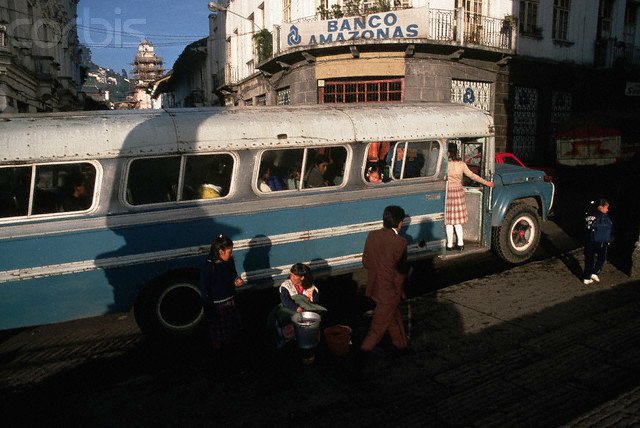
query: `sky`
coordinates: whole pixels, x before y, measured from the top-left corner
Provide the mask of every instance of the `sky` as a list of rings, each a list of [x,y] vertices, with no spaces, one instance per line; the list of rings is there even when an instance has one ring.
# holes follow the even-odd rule
[[[137,51],[138,44],[145,38],[153,44],[157,55],[163,57],[165,70],[171,69],[176,59],[187,45],[208,35],[208,0],[80,0],[77,9],[77,28],[79,41],[91,49],[92,62],[120,73],[123,68],[131,76],[132,64]]]

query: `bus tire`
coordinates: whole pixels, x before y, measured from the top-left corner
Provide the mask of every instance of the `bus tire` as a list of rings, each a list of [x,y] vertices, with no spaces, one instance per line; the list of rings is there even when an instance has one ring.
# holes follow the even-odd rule
[[[492,235],[492,245],[495,253],[502,259],[510,263],[519,263],[528,260],[534,253],[539,243],[541,234],[540,221],[539,216],[535,208],[527,204],[519,203],[510,207],[505,216],[501,226],[493,228]]]
[[[199,288],[193,275],[182,275],[178,276],[172,276],[159,281],[145,289],[134,305],[134,313],[136,321],[142,332],[146,335],[162,339],[178,339],[193,336],[201,332],[204,317]]]

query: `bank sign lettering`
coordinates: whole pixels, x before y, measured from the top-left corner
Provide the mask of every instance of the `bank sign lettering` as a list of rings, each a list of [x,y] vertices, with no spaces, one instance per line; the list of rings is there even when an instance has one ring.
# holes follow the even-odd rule
[[[391,39],[416,38],[427,38],[427,7],[414,9],[329,20],[312,22],[302,22],[282,27],[289,30],[286,37],[280,38],[286,46],[281,46],[281,50],[296,47],[320,45],[335,42],[371,40],[380,41]]]

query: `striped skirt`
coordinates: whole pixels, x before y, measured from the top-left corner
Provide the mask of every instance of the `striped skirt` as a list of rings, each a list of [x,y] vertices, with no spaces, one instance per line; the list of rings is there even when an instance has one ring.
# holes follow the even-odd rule
[[[445,212],[445,224],[448,225],[465,224],[468,220],[468,215],[465,198],[464,190],[462,186],[450,186],[448,189]]]

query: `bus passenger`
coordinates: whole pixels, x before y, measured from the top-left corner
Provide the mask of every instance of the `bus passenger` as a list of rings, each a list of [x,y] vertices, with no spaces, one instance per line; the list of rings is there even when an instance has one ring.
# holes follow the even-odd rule
[[[287,184],[288,182],[288,189],[290,190],[294,190],[299,188],[300,180],[300,165],[296,165],[296,166],[290,169],[288,173]]]
[[[279,168],[275,171],[270,170],[270,174],[267,183],[271,190],[274,191],[287,190],[287,185],[283,179],[282,180],[281,175],[279,172]]]
[[[91,200],[86,184],[84,176],[79,172],[70,174],[68,178],[67,176],[66,191],[65,196],[62,202],[63,212],[80,211],[88,209],[91,204]]]
[[[319,154],[316,158],[314,163],[314,167],[310,170],[307,176],[306,185],[307,188],[325,187],[329,184],[324,175],[327,170],[329,162],[326,156]]]
[[[198,199],[206,199],[221,198],[222,187],[209,183],[203,183],[198,190]]]
[[[473,173],[459,155],[457,147],[454,144],[449,146],[448,185],[445,213],[445,228],[447,240],[446,247],[447,251],[453,250],[453,238],[454,228],[457,239],[456,249],[462,252],[464,245],[462,224],[468,222],[468,214],[464,192],[462,184],[463,176],[466,176],[472,180],[482,184],[491,188],[495,184]]]
[[[272,188],[269,186],[270,172],[270,166],[265,164],[261,166],[259,176],[258,187],[259,191],[264,192],[271,192]]]
[[[214,350],[227,350],[233,344],[241,328],[241,321],[235,300],[235,288],[243,286],[244,282],[238,275],[232,255],[233,249],[233,243],[227,236],[219,235],[213,241],[201,272],[200,284],[203,307],[210,334],[211,344]]]
[[[383,174],[382,169],[379,165],[375,164],[368,167],[367,170],[366,176],[367,180],[368,181],[375,184],[382,183],[383,181]]]

